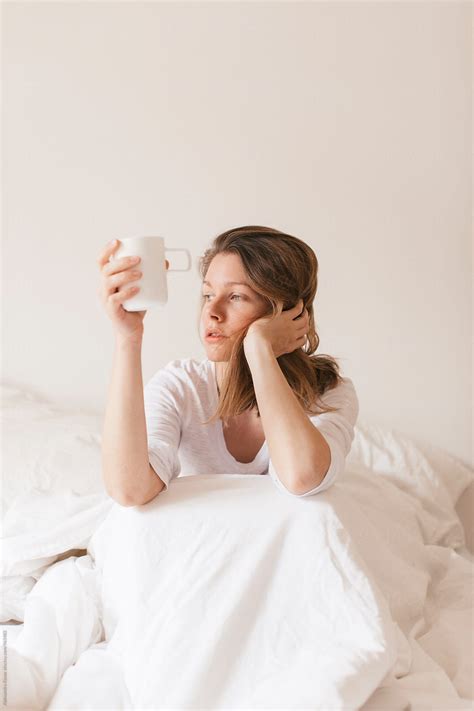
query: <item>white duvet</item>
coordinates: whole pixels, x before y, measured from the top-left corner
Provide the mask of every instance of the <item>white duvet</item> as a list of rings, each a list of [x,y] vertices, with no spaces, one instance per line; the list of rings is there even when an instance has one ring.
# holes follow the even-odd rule
[[[443,506],[417,481],[417,493],[363,467],[351,465],[338,483],[314,497],[294,498],[277,490],[268,477],[243,475],[179,477],[166,491],[144,507],[124,508],[104,496],[82,497],[68,504],[76,509],[62,529],[62,550],[87,546],[87,556],[72,556],[48,565],[48,556],[59,553],[57,536],[43,542],[41,558],[28,558],[28,540],[6,539],[3,567],[12,581],[39,578],[25,598],[23,630],[6,644],[8,708],[13,709],[296,709],[397,709],[406,711],[420,709],[472,709],[472,564],[453,549],[465,542],[460,522],[450,505]],[[9,517],[21,516],[21,500]]]

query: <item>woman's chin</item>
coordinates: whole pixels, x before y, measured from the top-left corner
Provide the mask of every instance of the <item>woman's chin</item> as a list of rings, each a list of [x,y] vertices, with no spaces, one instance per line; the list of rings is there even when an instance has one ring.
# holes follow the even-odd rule
[[[211,360],[221,361],[228,360],[228,345],[223,341],[214,343],[205,342],[205,350],[208,357]]]
[[[207,353],[211,359],[214,355],[217,360],[222,360],[223,354],[227,351],[223,348],[215,345],[212,345],[206,344],[205,349]]]

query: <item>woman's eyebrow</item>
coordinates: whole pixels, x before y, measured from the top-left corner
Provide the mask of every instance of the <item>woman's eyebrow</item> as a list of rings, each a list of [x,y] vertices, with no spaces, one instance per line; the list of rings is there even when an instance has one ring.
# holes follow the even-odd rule
[[[224,282],[224,286],[237,285],[242,285],[251,288],[249,284],[244,282],[228,281],[226,282]],[[210,282],[204,279],[203,284],[208,284],[206,285],[212,286]]]

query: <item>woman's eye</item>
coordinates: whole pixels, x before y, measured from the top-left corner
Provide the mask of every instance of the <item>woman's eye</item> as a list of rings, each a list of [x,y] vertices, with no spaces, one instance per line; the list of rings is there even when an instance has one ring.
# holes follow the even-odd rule
[[[235,295],[232,295],[231,299],[235,299],[235,298],[240,301],[241,299],[242,301],[242,296],[237,294],[233,294]],[[202,294],[203,298],[205,299],[210,296],[212,295],[208,294]]]

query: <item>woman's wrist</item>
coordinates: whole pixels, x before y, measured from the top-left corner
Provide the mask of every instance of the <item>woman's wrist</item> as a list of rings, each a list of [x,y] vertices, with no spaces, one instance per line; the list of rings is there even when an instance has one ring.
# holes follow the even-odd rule
[[[116,344],[117,348],[122,349],[141,349],[143,340],[143,332],[142,334],[125,336],[126,335],[116,334]]]

